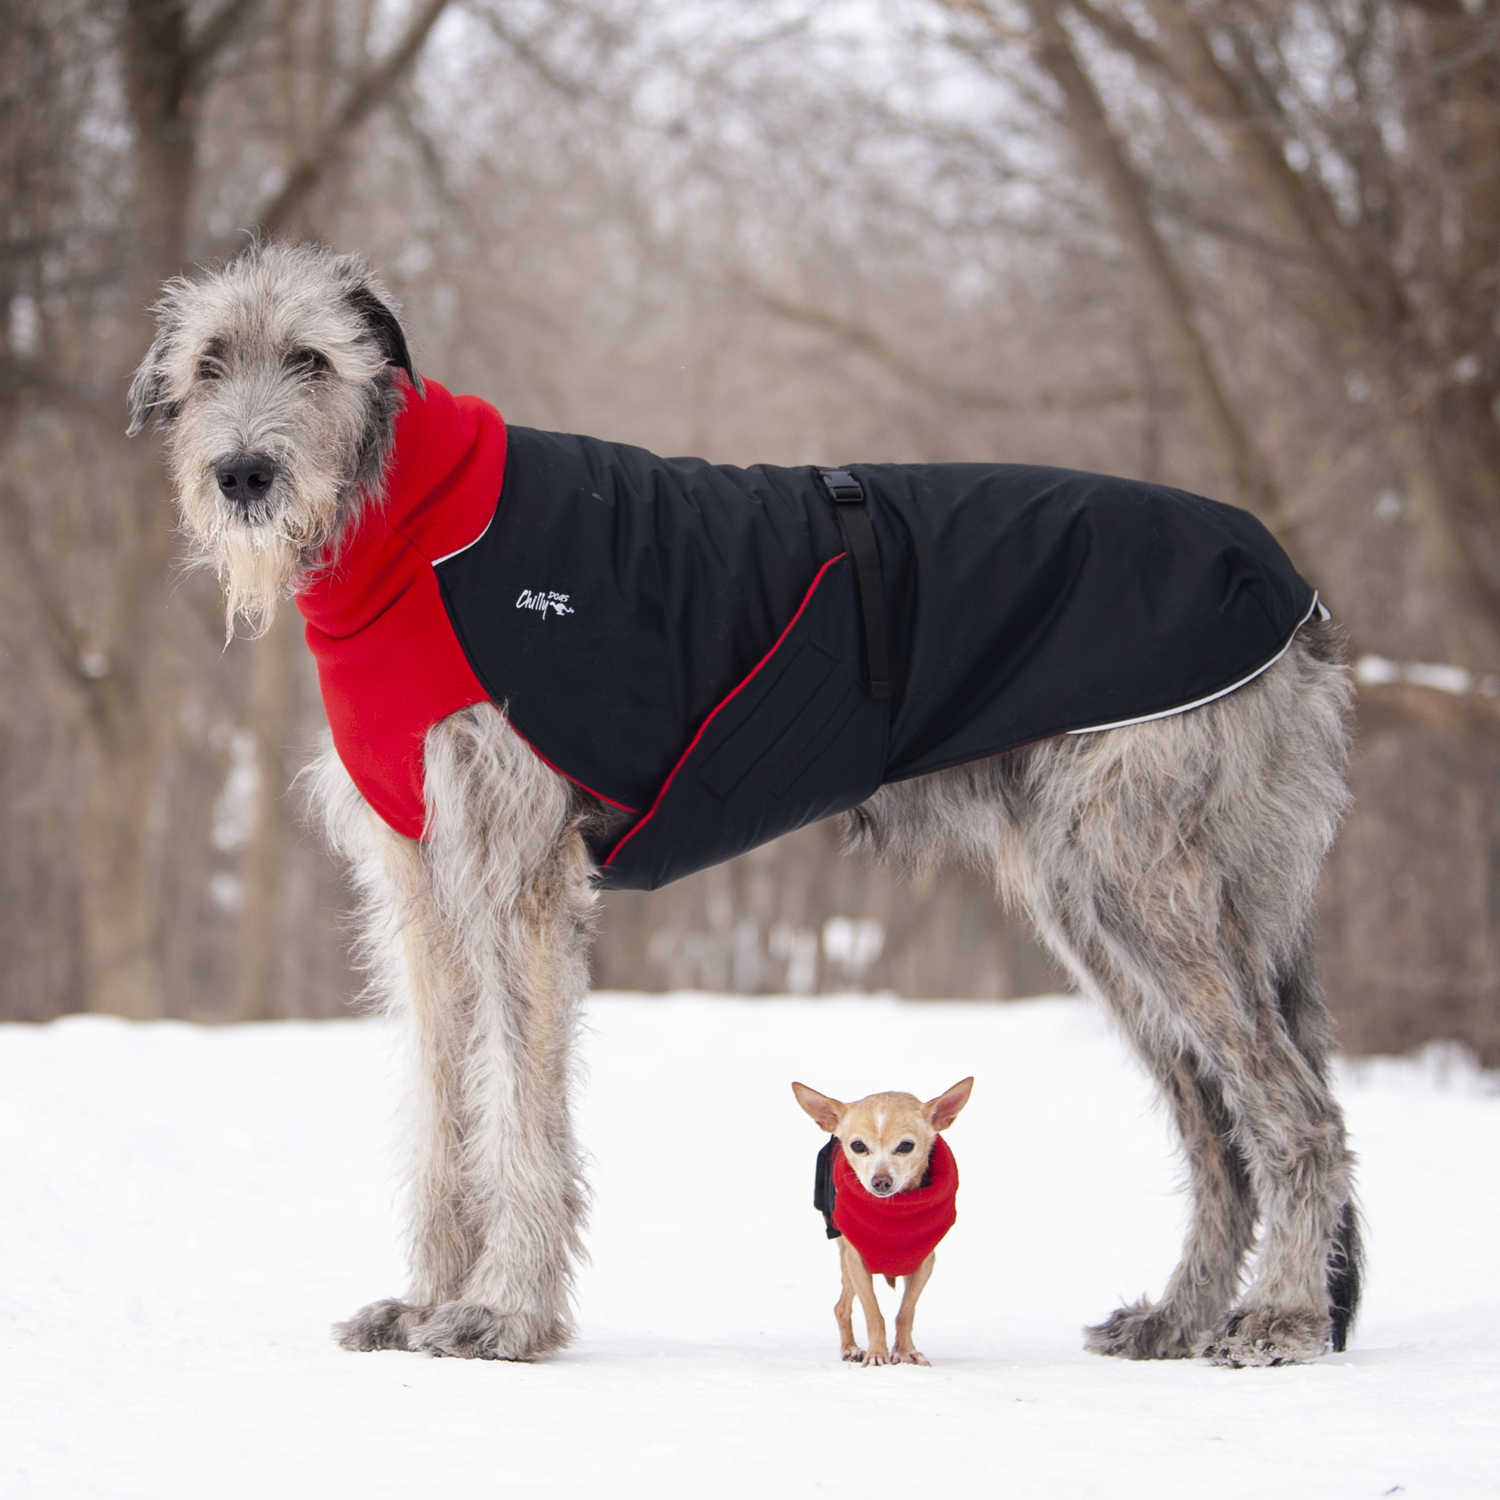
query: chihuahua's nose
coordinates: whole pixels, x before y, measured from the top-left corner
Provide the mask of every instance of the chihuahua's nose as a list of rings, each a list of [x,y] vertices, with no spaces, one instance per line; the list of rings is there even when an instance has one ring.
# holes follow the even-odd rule
[[[276,470],[274,462],[264,454],[244,454],[233,457],[215,468],[215,478],[222,495],[246,510],[268,492],[275,478]]]
[[[872,1177],[871,1182],[871,1188],[878,1195],[886,1195],[892,1190],[893,1180],[888,1174],[879,1174]]]

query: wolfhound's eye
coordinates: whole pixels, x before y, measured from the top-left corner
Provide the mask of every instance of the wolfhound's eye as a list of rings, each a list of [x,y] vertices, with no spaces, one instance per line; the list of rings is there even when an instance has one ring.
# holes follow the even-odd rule
[[[332,367],[326,356],[319,351],[311,348],[300,347],[292,351],[287,357],[286,363],[289,370],[298,375],[316,378],[328,373]]]
[[[898,1154],[902,1155],[911,1153],[914,1149],[915,1142],[909,1140],[903,1140],[894,1149],[894,1154]]]
[[[224,373],[223,362],[224,346],[222,341],[216,338],[209,341],[200,355],[196,371],[197,380],[211,381],[221,379]]]
[[[868,1147],[861,1140],[855,1140],[850,1143],[850,1150],[857,1154],[868,1154]]]

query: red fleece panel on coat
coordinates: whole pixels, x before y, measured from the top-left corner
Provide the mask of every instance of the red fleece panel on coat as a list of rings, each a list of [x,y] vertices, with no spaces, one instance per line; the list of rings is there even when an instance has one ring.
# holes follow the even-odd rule
[[[394,830],[416,840],[424,836],[423,744],[428,728],[452,713],[488,698],[455,636],[440,594],[433,563],[475,541],[486,529],[497,507],[504,476],[507,431],[498,410],[476,397],[452,395],[436,382],[425,381],[425,397],[408,388],[405,407],[397,418],[386,500],[368,510],[331,569],[295,600],[307,621],[306,640],[316,660],[323,700],[339,757],[368,802]]]
[[[871,1274],[894,1276],[913,1275],[956,1222],[956,1194],[959,1180],[955,1157],[940,1134],[935,1140],[928,1165],[929,1185],[881,1199],[863,1188],[841,1145],[835,1156],[833,1173],[835,1190],[833,1223],[859,1252]]]

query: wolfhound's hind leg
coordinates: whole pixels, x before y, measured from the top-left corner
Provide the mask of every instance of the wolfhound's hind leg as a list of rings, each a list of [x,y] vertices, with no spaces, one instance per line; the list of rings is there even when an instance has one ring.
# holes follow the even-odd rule
[[[1181,1258],[1159,1302],[1144,1299],[1117,1310],[1101,1324],[1086,1329],[1086,1345],[1094,1353],[1136,1359],[1181,1358],[1198,1354],[1204,1334],[1218,1323],[1238,1291],[1241,1266],[1253,1239],[1256,1214],[1248,1166],[1233,1141],[1233,1129],[1221,1092],[1190,1056],[1169,1058],[1154,1054],[1145,1057],[1173,1110],[1183,1144],[1192,1200],[1192,1216]]]
[[[1104,996],[1174,1108],[1188,1163],[1195,1204],[1183,1256],[1160,1303],[1121,1309],[1088,1336],[1099,1351],[1142,1358],[1198,1352],[1230,1365],[1306,1360],[1346,1336],[1358,1290],[1357,1227],[1352,1206],[1352,1158],[1326,1076],[1327,1014],[1312,972],[1308,923],[1318,872],[1344,806],[1346,677],[1318,626],[1310,627],[1258,682],[1191,714],[1036,747],[1015,801],[1029,860],[1028,900],[1042,934],[1087,987]],[[1232,1301],[1255,1214],[1263,1226],[1252,1284]]]
[[[1360,1246],[1352,1183],[1353,1157],[1347,1146],[1342,1114],[1322,1070],[1297,1049],[1279,1017],[1263,1025],[1256,1051],[1232,1083],[1263,1211],[1261,1242],[1252,1283],[1202,1344],[1201,1352],[1218,1363],[1235,1366],[1295,1363],[1344,1346],[1359,1298]]]

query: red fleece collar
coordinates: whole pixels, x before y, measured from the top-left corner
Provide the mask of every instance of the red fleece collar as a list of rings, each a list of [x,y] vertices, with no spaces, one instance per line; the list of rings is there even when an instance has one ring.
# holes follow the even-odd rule
[[[835,1191],[833,1223],[859,1252],[871,1274],[894,1276],[913,1274],[956,1222],[956,1195],[959,1179],[955,1158],[941,1134],[936,1139],[928,1162],[928,1185],[885,1198],[875,1196],[862,1186],[841,1145],[835,1154],[833,1171]]]
[[[410,390],[398,420],[385,500],[367,512],[331,570],[295,600],[307,622],[306,639],[317,663],[324,704],[339,756],[370,805],[392,828],[413,839],[424,831],[423,744],[427,730],[439,720],[488,696],[471,668],[447,617],[432,564],[478,539],[494,514],[504,477],[507,431],[498,411],[477,397],[453,396],[438,383],[427,380],[423,397]]]

